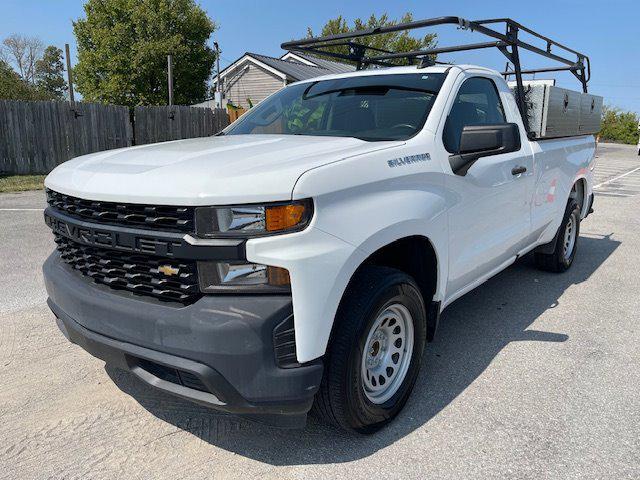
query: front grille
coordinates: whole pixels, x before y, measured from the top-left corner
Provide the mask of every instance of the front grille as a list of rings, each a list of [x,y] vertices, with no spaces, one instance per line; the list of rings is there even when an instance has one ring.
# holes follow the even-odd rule
[[[113,225],[136,228],[149,228],[158,230],[178,232],[194,232],[194,207],[145,205],[109,202],[82,199],[55,192],[47,189],[47,201],[50,206],[72,217],[102,224]]]
[[[163,301],[170,301],[188,304],[195,302],[201,296],[199,288],[196,261],[179,260],[141,254],[134,254],[82,245],[56,233],[55,240],[61,259],[83,275],[92,279],[95,283],[102,284],[114,289],[126,290],[139,295],[151,296]],[[177,270],[176,274],[168,275],[159,271],[163,267],[170,273]]]

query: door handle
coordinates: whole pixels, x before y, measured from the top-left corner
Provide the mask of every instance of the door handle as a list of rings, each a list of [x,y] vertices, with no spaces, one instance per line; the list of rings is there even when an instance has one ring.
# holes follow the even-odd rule
[[[524,166],[515,166],[511,171],[512,175],[518,175],[526,172],[527,170],[528,169]]]

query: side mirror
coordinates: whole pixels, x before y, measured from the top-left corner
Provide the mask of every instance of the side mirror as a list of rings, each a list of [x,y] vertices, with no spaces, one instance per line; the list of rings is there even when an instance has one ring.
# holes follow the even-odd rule
[[[449,159],[452,170],[455,174],[464,176],[472,165],[481,157],[501,154],[520,150],[521,145],[520,134],[517,124],[513,123],[508,123],[504,124],[493,124],[465,126],[461,134],[459,152],[450,156]]]

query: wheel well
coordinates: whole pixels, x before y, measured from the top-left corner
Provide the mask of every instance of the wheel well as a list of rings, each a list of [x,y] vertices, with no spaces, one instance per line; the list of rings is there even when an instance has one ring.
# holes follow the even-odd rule
[[[426,237],[418,236],[412,236],[397,240],[381,248],[372,254],[364,261],[362,265],[370,265],[385,266],[403,271],[409,275],[415,280],[419,287],[427,308],[432,300],[436,290],[437,282],[437,258],[432,244]]]
[[[587,202],[586,195],[587,190],[586,183],[585,179],[581,179],[577,180],[574,184],[570,193],[570,198],[575,199],[578,204],[580,209],[581,215],[584,215],[584,210],[583,212],[584,207]]]
[[[437,286],[437,257],[434,249],[428,238],[421,236],[410,236],[395,241],[380,248],[364,260],[353,274],[340,302],[341,307],[346,297],[353,288],[353,283],[361,269],[367,266],[383,266],[399,270],[409,275],[416,281],[425,304],[427,319],[427,342],[432,340],[438,325],[440,314],[440,302],[432,302]],[[336,324],[334,321],[328,343],[332,343],[336,328]]]

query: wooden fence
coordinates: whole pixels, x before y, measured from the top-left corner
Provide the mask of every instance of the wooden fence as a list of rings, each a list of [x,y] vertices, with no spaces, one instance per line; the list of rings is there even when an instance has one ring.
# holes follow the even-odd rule
[[[230,121],[230,122],[234,122],[248,110],[243,109],[245,108],[238,107],[232,109],[228,108],[228,113]]]
[[[225,111],[181,106],[167,107],[136,107],[131,116],[129,108],[121,106],[94,104],[79,102],[73,110],[68,102],[37,102],[0,100],[0,174],[45,174],[63,162],[80,155],[127,146],[212,135],[228,125],[229,121]]]
[[[209,136],[215,134],[227,126],[230,122],[226,113],[223,109],[198,108],[185,106],[156,106],[152,107],[134,107],[134,132],[135,144],[143,144],[182,139]]]
[[[130,146],[131,132],[128,108],[119,106],[78,103],[73,111],[68,102],[37,101],[37,102],[2,100],[0,104],[0,172],[16,174],[47,173],[60,163],[77,156],[98,151],[121,147]]]

